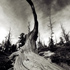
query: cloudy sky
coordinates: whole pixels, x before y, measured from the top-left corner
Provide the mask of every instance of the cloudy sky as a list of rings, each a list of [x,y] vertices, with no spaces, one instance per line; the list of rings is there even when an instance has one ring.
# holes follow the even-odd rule
[[[54,39],[56,38],[59,42],[59,37],[62,35],[61,32],[60,24],[64,24],[63,25],[66,30],[66,32],[70,31],[70,0],[32,0],[35,6],[36,11],[38,16],[39,26],[40,37],[42,41],[42,42],[47,44],[48,41],[50,36],[50,28],[48,27],[49,23],[49,8],[51,4],[51,11],[52,17],[51,17],[52,19],[51,20],[53,24],[54,35]],[[2,40],[3,34],[4,36],[8,34],[9,29],[11,28],[11,32],[12,38],[14,41],[12,42],[15,42],[20,34],[20,33],[24,32],[22,33],[28,33],[28,30],[27,25],[28,27],[28,22],[30,22],[30,24],[31,30],[32,30],[34,22],[33,19],[33,17],[31,9],[29,5],[26,1],[27,0],[0,0],[0,33],[1,31],[0,38],[1,36],[0,40],[1,38]]]

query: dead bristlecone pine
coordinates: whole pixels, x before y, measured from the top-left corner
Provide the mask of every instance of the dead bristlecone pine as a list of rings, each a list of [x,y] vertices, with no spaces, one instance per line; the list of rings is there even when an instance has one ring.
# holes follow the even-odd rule
[[[36,46],[36,42],[38,33],[38,23],[37,16],[33,2],[30,0],[26,0],[29,4],[31,7],[33,13],[35,25],[34,23],[34,29],[26,35],[26,41],[24,46],[18,51],[12,54],[12,55],[17,54],[18,54],[18,55],[15,60],[14,66],[14,70],[65,70],[63,68],[55,64],[48,60],[47,60],[44,58],[35,53]]]

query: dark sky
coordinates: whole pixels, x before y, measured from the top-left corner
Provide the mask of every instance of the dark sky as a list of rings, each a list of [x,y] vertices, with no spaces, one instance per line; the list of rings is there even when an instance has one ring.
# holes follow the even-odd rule
[[[54,30],[53,28],[55,35],[53,36],[57,38],[57,41],[60,35],[61,37],[61,34],[60,23],[62,23],[67,32],[68,31],[70,30],[70,25],[69,21],[70,23],[69,17],[70,19],[70,0],[32,0],[35,6],[38,17],[39,24],[39,28],[40,36],[42,40],[42,41],[46,43],[48,40],[50,36],[50,30],[47,25],[49,25],[49,18],[48,20],[49,14],[49,9],[51,4],[52,23],[55,23],[53,24]],[[17,38],[13,40],[16,40],[17,39],[21,32],[27,33],[28,32],[27,28],[28,24],[28,22],[30,22],[31,28],[32,30],[34,22],[33,21],[33,17],[31,9],[29,5],[26,1],[27,0],[0,0],[0,27],[3,28],[8,31],[11,27],[11,31],[13,38]]]

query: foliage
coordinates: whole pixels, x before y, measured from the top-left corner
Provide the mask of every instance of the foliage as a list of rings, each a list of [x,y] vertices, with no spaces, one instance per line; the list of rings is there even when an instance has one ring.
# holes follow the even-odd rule
[[[16,45],[12,44],[14,45],[11,44],[10,31],[8,35],[5,39],[6,40],[1,43],[3,44],[0,44],[0,70],[8,70],[11,66],[12,68],[12,63],[10,59],[9,58],[10,54],[16,51]]]
[[[60,49],[59,47],[57,51],[55,51],[55,54],[51,56],[52,63],[53,62],[60,64],[61,63],[65,63],[69,65],[70,63],[70,47],[65,46],[61,46]]]
[[[26,37],[24,33],[21,33],[19,39],[18,43],[20,44],[19,47],[23,46],[25,43]]]

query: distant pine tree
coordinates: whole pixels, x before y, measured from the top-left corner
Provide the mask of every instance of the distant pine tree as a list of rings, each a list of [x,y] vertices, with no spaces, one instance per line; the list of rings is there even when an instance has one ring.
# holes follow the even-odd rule
[[[19,42],[19,47],[22,47],[25,43],[26,39],[26,35],[23,33],[21,33],[19,39],[18,44]]]

